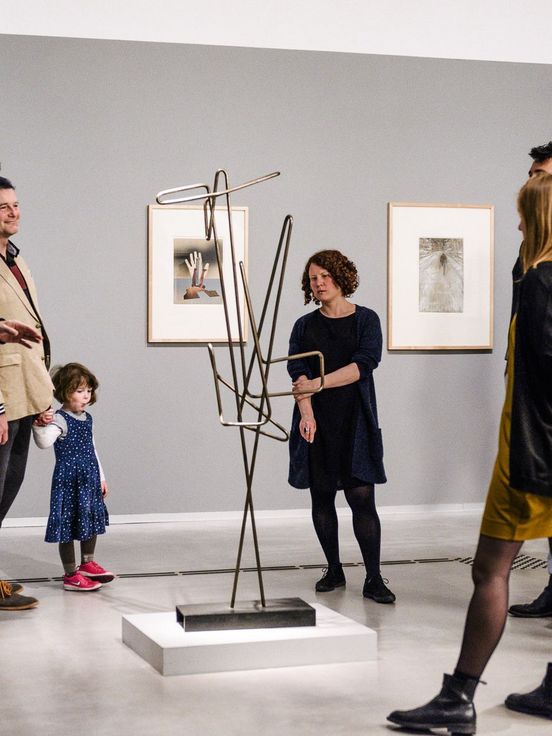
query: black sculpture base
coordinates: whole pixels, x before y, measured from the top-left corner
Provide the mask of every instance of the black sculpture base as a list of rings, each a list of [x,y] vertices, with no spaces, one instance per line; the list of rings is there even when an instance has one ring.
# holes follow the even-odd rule
[[[316,626],[316,612],[314,608],[299,598],[268,599],[264,608],[259,600],[238,602],[233,609],[227,604],[218,603],[210,604],[178,605],[176,609],[177,622],[188,632],[242,629]]]

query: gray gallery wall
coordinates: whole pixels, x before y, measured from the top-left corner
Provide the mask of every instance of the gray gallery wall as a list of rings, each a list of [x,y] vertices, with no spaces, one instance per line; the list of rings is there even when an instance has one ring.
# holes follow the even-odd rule
[[[552,79],[548,66],[341,54],[47,38],[0,36],[2,118],[1,173],[17,182],[24,221],[17,241],[34,271],[57,362],[80,360],[97,372],[102,385],[95,416],[98,447],[111,489],[111,513],[219,511],[242,508],[243,484],[238,434],[218,425],[206,348],[146,345],[146,207],[159,189],[211,179],[216,168],[225,167],[235,183],[275,170],[283,172],[279,179],[239,193],[233,203],[250,207],[249,275],[256,304],[262,299],[272,253],[284,214],[293,213],[296,225],[275,352],[285,354],[290,326],[304,309],[298,285],[303,262],[315,248],[340,247],[356,261],[363,279],[356,300],[377,310],[386,326],[386,202],[399,201],[493,204],[496,209],[495,291],[495,350],[491,353],[385,354],[376,376],[389,482],[379,490],[380,505],[481,502],[490,475],[503,390],[502,373],[510,295],[510,271],[519,243],[514,197],[529,167],[528,148],[551,139],[550,110]],[[266,441],[260,453],[255,497],[257,509],[305,507],[307,496],[287,486],[287,446]],[[11,516],[45,516],[53,454],[33,448],[25,485]],[[292,411],[290,399],[278,400],[276,415],[286,424]],[[284,371],[274,375],[275,382],[287,383]]]

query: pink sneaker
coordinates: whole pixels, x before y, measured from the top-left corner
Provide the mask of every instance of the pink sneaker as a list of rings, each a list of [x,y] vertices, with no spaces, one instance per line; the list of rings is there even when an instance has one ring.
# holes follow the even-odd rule
[[[82,592],[90,592],[98,589],[101,587],[101,583],[89,579],[80,574],[77,570],[72,576],[64,575],[63,582],[63,587],[65,590]]]
[[[112,572],[106,570],[95,561],[89,561],[91,562],[84,563],[79,566],[77,572],[90,580],[97,581],[101,583],[107,583],[113,580],[115,576]]]

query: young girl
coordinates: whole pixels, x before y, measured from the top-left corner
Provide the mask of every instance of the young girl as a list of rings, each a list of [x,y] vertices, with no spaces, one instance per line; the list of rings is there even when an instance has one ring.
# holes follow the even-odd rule
[[[99,565],[93,558],[98,533],[103,534],[109,522],[104,497],[109,493],[94,444],[91,415],[84,411],[86,407],[95,403],[98,384],[96,377],[80,363],[70,363],[55,370],[52,376],[55,397],[63,406],[55,414],[43,412],[42,418],[51,422],[45,426],[33,425],[33,433],[36,444],[42,449],[54,445],[56,461],[52,482],[50,512],[44,541],[59,543],[59,551],[64,570],[63,588],[70,591],[90,592],[113,580],[114,575]],[[74,540],[79,540],[81,549],[81,564],[77,567],[75,560]]]

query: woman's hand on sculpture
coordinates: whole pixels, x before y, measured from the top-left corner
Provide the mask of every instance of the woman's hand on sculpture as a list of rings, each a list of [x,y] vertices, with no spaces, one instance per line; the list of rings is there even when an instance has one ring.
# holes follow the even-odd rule
[[[316,392],[320,385],[320,378],[313,379],[309,379],[305,376],[300,376],[299,378],[292,382],[292,389],[297,401],[299,401],[304,398],[309,398]]]

